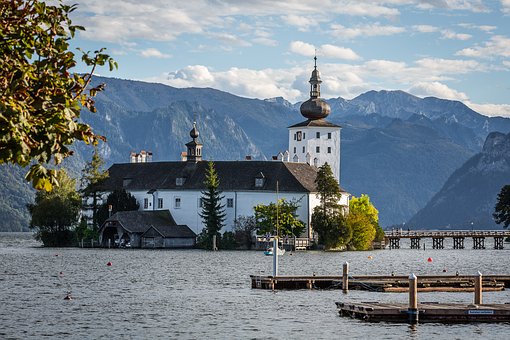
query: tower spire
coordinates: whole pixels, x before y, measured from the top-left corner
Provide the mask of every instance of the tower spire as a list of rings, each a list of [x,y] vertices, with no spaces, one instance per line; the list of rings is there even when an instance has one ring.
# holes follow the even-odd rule
[[[320,73],[317,67],[317,53],[315,53],[314,60],[314,68],[312,72],[311,77],[309,81],[310,85],[310,99],[302,103],[300,110],[302,115],[307,118],[312,120],[316,119],[320,119],[324,118],[328,116],[330,112],[330,106],[324,101],[320,97],[320,85],[322,81],[320,77]]]
[[[202,147],[203,145],[198,141],[199,133],[199,132],[196,126],[196,122],[193,122],[193,127],[191,131],[190,132],[190,136],[193,140],[186,144],[187,152],[187,158],[186,158],[188,162],[197,162],[202,161]]]

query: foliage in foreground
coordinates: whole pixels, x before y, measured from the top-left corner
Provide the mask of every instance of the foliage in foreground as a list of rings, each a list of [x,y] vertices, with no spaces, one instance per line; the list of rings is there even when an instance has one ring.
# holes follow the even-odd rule
[[[69,15],[76,9],[76,5],[65,5],[61,0],[55,5],[48,5],[40,0],[11,0],[0,2],[0,70],[0,163],[13,163],[24,167],[32,165],[25,178],[37,189],[51,190],[53,186],[59,184],[57,170],[46,168],[51,161],[57,165],[65,158],[71,155],[70,145],[77,141],[93,144],[104,137],[94,134],[90,126],[79,121],[81,106],[96,112],[93,98],[104,86],[86,89],[97,66],[108,64],[111,70],[117,67],[117,63],[101,50],[92,53],[82,52],[81,61],[91,68],[88,74],[78,74],[71,72],[77,64],[74,53],[69,50],[69,43],[77,31],[84,30],[81,26],[73,25]]]

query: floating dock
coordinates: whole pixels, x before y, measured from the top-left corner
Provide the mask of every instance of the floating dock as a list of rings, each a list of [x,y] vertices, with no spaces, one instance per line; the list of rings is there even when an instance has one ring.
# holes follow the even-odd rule
[[[417,304],[417,314],[420,323],[429,322],[458,323],[481,322],[510,322],[510,304],[450,304],[430,302],[430,303],[425,302]],[[408,304],[370,302],[350,303],[336,302],[338,309],[340,315],[374,322],[386,321],[387,322],[408,322],[409,318]]]
[[[255,289],[284,290],[311,289],[343,289],[343,276],[260,276],[251,275],[251,287]],[[405,292],[409,290],[409,281],[407,276],[349,275],[347,283],[347,289],[352,290],[363,290],[383,292]],[[418,278],[418,291],[422,292],[431,291],[456,292],[470,292],[474,291],[474,276],[462,275],[423,275]],[[510,275],[484,275],[482,285],[484,291],[498,291],[506,288],[510,288]]]

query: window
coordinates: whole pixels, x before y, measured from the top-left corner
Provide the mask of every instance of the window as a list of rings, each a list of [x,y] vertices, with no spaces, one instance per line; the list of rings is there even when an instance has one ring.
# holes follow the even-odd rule
[[[327,149],[327,153],[331,153],[331,147],[328,147]]]
[[[234,201],[233,198],[227,198],[227,208],[233,208]]]
[[[316,138],[320,138],[320,132],[316,132]]]
[[[255,186],[258,187],[262,187],[264,183],[264,178],[256,178],[255,181]]]
[[[296,133],[297,137],[297,141],[301,141],[302,137],[302,133],[303,132],[299,131]]]
[[[295,132],[294,136],[294,140],[297,140],[297,134]]]
[[[182,177],[178,177],[177,179],[176,177],[176,186],[182,186],[184,184],[185,180],[186,179]]]
[[[163,198],[158,198],[158,209],[162,209],[163,207]]]
[[[328,135],[328,139],[331,139],[331,133],[329,131]]]
[[[177,209],[181,208],[181,198],[179,197],[177,197],[175,198],[174,207]]]
[[[296,152],[296,147],[294,147],[293,149],[294,155]]]
[[[305,146],[303,146],[302,149],[302,153],[305,153]]]
[[[316,146],[316,153],[320,153],[320,147],[318,146]]]
[[[303,139],[307,138],[306,137],[306,133],[304,131],[303,133]]]
[[[149,201],[148,198],[144,198],[144,209],[148,209],[149,205]]]

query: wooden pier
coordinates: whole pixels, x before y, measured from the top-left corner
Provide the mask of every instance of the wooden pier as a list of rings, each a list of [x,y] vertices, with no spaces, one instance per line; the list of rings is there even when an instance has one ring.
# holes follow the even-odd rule
[[[417,305],[418,319],[420,323],[427,322],[459,323],[480,322],[510,322],[510,304],[450,304],[430,302],[424,302]],[[337,307],[340,315],[375,322],[385,321],[390,322],[409,322],[408,304],[371,302],[351,303],[336,302]]]
[[[439,231],[425,231],[397,230],[393,229],[393,230],[385,232],[385,244],[387,244],[390,249],[400,249],[400,240],[404,238],[410,239],[411,243],[410,244],[411,249],[421,249],[421,240],[427,238],[432,239],[432,249],[444,249],[444,242],[445,238],[453,238],[453,249],[465,249],[465,238],[472,238],[472,249],[486,249],[485,238],[493,238],[493,249],[504,249],[504,239],[510,236],[510,230],[473,230]]]
[[[311,289],[343,289],[343,275],[333,276],[259,276],[251,275],[251,287],[255,289],[284,290]],[[383,292],[404,292],[409,290],[409,281],[407,276],[361,275],[349,275],[348,280],[347,289],[354,290],[363,290]],[[424,292],[428,291],[469,292],[474,290],[474,286],[475,276],[461,275],[423,275],[418,278],[418,291]],[[506,288],[510,288],[510,275],[484,275],[482,284],[484,291],[497,291]]]

